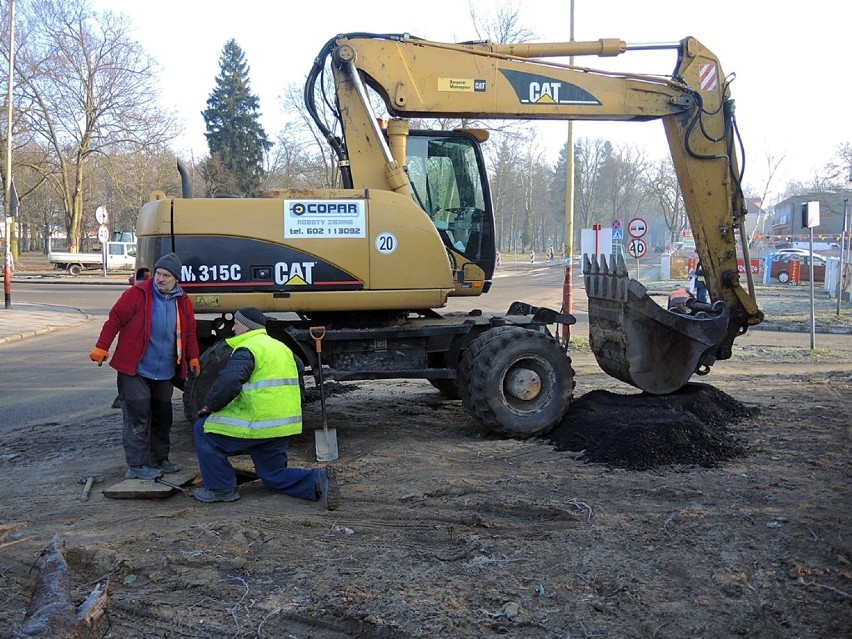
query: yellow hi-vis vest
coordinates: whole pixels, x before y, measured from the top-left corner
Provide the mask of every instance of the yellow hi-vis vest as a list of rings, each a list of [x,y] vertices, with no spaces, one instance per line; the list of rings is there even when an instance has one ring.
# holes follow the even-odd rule
[[[255,369],[237,397],[222,409],[213,413],[206,419],[204,427],[205,432],[246,439],[260,439],[295,435],[302,432],[301,400],[298,370],[292,352],[282,343],[268,336],[265,329],[256,329],[225,340],[233,348],[248,348],[255,359]]]

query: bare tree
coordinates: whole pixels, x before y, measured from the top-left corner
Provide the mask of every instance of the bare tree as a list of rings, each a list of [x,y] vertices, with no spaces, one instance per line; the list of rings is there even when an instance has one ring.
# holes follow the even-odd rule
[[[517,250],[516,241],[519,235],[517,226],[520,213],[523,209],[523,202],[520,171],[517,162],[517,150],[508,137],[503,137],[499,142],[486,148],[486,153],[489,158],[489,172],[491,176],[491,193],[495,216],[495,229],[498,250]]]
[[[765,155],[767,177],[766,181],[763,185],[762,193],[757,196],[760,202],[760,206],[757,219],[749,239],[749,245],[754,242],[759,230],[761,235],[763,235],[764,217],[768,215],[768,211],[764,207],[764,203],[768,201],[775,176],[786,159],[784,154],[778,157],[767,151]]]
[[[826,166],[826,171],[828,175],[828,179],[837,183],[837,187],[841,189],[848,188],[851,181],[852,183],[852,142],[847,142],[838,145],[833,158]]]
[[[601,188],[600,177],[613,152],[612,144],[608,141],[600,139],[579,138],[575,145],[575,211],[579,220],[579,226],[588,228],[595,222],[600,222],[604,213],[605,199],[604,194]]]
[[[686,225],[685,208],[676,174],[675,173],[673,164],[670,158],[666,158],[649,167],[647,175],[647,185],[656,199],[669,232],[671,242],[680,235]]]
[[[288,157],[292,162],[290,176],[296,175],[292,170],[297,163],[303,165],[299,172],[311,188],[334,188],[338,183],[339,176],[336,157],[331,148],[315,126],[304,102],[303,86],[291,84],[285,88],[281,98],[285,112],[293,113],[294,117],[278,135],[273,154],[279,161],[283,157]],[[334,95],[332,76],[327,74],[326,82],[320,89],[324,96],[316,101],[317,109],[334,135],[339,134],[338,122],[333,115],[331,100],[324,97]],[[288,181],[278,186],[297,186]],[[380,108],[377,103],[374,108]]]
[[[149,198],[152,192],[160,191],[171,194],[181,193],[180,177],[176,167],[176,158],[172,152],[163,150],[157,153],[151,152],[135,152],[115,153],[108,156],[97,155],[92,165],[87,190],[89,200],[110,204],[110,217],[112,228],[116,231],[132,231],[135,227],[140,208]]]
[[[605,222],[608,214],[609,220],[620,219],[628,219],[640,212],[640,208],[646,199],[643,178],[647,171],[647,163],[642,152],[632,145],[617,147],[614,152],[607,157],[599,174],[599,185],[604,196],[605,207],[603,212]]]
[[[482,17],[475,12],[472,2],[468,4],[472,23],[479,39],[486,39],[499,43],[519,43],[528,42],[534,39],[534,32],[520,24],[520,2],[502,2],[496,4],[491,12]]]
[[[84,198],[88,192],[85,180],[92,156],[148,149],[159,149],[175,136],[173,119],[158,108],[154,79],[154,65],[137,41],[132,39],[127,18],[113,12],[95,12],[85,0],[34,0],[20,16],[20,40],[16,57],[16,67],[21,95],[19,108],[23,116],[23,126],[37,144],[46,150],[45,162],[34,167],[53,188],[62,202],[69,247],[73,252],[79,249],[83,226]]]

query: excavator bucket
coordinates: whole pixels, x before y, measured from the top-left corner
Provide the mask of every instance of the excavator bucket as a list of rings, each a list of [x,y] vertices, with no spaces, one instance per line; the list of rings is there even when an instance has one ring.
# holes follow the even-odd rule
[[[610,266],[602,255],[600,261],[584,256],[583,270],[588,304],[590,346],[600,367],[609,375],[651,394],[667,394],[682,388],[694,374],[706,374],[716,358],[715,352],[725,336],[730,317],[730,308],[722,301],[715,302],[710,312],[683,314],[667,310],[649,296],[646,289],[640,282],[630,279],[623,258],[610,256]]]

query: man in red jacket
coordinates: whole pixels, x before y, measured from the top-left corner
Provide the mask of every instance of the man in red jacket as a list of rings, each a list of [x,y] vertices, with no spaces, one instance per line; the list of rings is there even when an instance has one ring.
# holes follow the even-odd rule
[[[118,334],[118,343],[109,365],[118,371],[117,386],[123,417],[123,444],[128,467],[126,478],[155,479],[165,473],[179,472],[181,466],[169,461],[170,433],[173,421],[172,409],[173,377],[185,378],[189,369],[198,376],[200,369],[195,317],[191,300],[179,285],[182,265],[175,253],[167,253],[156,262],[153,277],[128,288],[111,309],[90,358],[100,366],[109,358],[109,349]]]

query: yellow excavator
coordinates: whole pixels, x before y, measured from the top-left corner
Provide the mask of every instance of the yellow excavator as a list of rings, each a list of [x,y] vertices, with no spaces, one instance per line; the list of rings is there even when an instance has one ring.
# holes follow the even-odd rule
[[[513,44],[433,42],[402,34],[350,33],[330,39],[318,54],[305,86],[306,108],[337,157],[340,189],[273,190],[258,198],[194,198],[181,163],[182,198],[155,192],[141,210],[137,225],[139,264],[153,264],[162,253],[174,250],[183,262],[182,285],[193,298],[205,351],[201,378],[191,380],[183,396],[188,416],[193,415],[226,357],[221,340],[229,335],[235,310],[252,305],[272,316],[267,332],[291,347],[307,373],[320,380],[324,363],[335,380],[423,378],[450,397],[459,397],[469,412],[495,432],[521,438],[545,434],[564,418],[575,386],[569,354],[556,338],[560,325],[575,323],[569,314],[516,301],[501,315],[439,313],[451,296],[478,296],[490,289],[496,260],[494,214],[480,145],[488,136],[484,130],[427,131],[412,126],[411,118],[643,120],[662,119],[712,303],[689,316],[670,312],[655,302],[639,282],[631,279],[621,258],[584,257],[584,280],[589,301],[590,345],[605,373],[657,395],[674,391],[730,353],[734,338],[762,320],[747,268],[748,290],[742,287],[737,267],[738,247],[748,251],[744,236],[745,205],[740,183],[732,100],[718,59],[692,37],[664,46],[677,52],[677,63],[671,77],[598,71],[562,63],[569,56],[614,56],[637,48],[615,38],[588,42]],[[386,123],[374,113],[368,88],[380,97],[392,118]],[[310,329],[322,326],[322,356]]]

